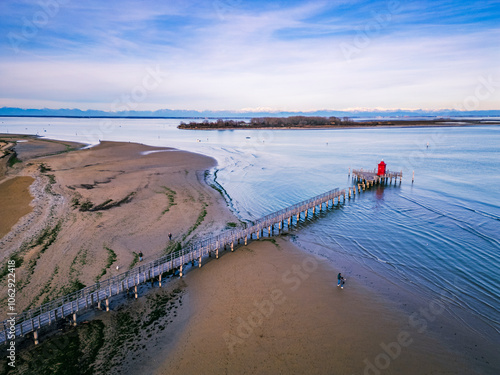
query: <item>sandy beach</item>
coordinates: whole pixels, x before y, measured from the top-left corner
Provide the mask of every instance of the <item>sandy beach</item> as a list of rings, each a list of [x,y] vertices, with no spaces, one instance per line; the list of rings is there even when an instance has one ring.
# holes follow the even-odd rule
[[[355,280],[347,280],[344,290],[337,287],[337,272],[323,259],[302,253],[288,240],[279,239],[275,242],[267,240],[255,242],[206,265],[204,269],[190,274],[185,279],[192,313],[181,342],[154,374],[196,373],[213,374],[413,374],[473,374],[474,370],[461,366],[457,356],[449,352],[432,337],[419,334],[408,323],[407,318],[391,305],[371,294]]]
[[[236,221],[225,205],[222,196],[204,183],[204,173],[216,164],[211,158],[172,149],[159,149],[137,144],[104,142],[96,147],[53,156],[33,158],[28,163],[19,164],[8,176],[34,180],[30,187],[32,212],[24,215],[0,241],[2,263],[12,254],[23,263],[17,268],[17,278],[22,281],[18,287],[17,308],[22,310],[39,305],[43,302],[124,271],[138,263],[138,252],[144,253],[144,261],[153,260],[176,246],[208,233],[213,233],[225,229],[227,223]],[[19,207],[26,207],[27,199],[18,200]],[[5,283],[0,286],[0,293],[6,296]],[[5,313],[3,304],[0,308],[3,318]],[[167,237],[172,232],[172,241]],[[23,148],[27,143],[19,143]]]
[[[190,269],[182,279],[174,276],[163,288],[143,286],[139,300],[113,299],[110,312],[94,311],[80,318],[86,322],[75,328],[63,327],[60,335],[42,337],[39,347],[26,342],[27,349],[19,354],[19,367],[10,373],[38,373],[41,365],[51,369],[72,368],[91,368],[91,373],[128,374],[372,374],[475,374],[458,356],[444,347],[431,332],[420,332],[397,307],[370,292],[355,279],[348,279],[344,289],[337,287],[337,269],[327,261],[305,253],[294,246],[288,234],[275,239],[263,239],[221,254],[219,259],[212,258],[200,268]],[[227,207],[221,195],[204,182],[205,171],[215,166],[215,160],[204,156],[167,148],[157,148],[131,143],[103,142],[98,146],[65,154],[32,159],[9,175],[33,180],[30,189],[32,211],[25,214],[0,241],[2,262],[14,254],[24,262],[18,269],[19,289],[18,299],[19,309],[35,306],[82,285],[88,285],[136,265],[138,252],[142,251],[146,261],[155,259],[177,243],[184,243],[225,229],[228,223],[238,222]],[[57,361],[55,353],[67,356],[65,362]],[[171,242],[167,235],[170,231],[174,235]],[[0,293],[6,293],[2,284]]]

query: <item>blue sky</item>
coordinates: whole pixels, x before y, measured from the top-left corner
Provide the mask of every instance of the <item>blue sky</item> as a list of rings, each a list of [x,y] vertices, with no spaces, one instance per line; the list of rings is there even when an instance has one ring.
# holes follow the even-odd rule
[[[335,110],[361,108],[376,109],[500,109],[500,3],[496,1],[267,1],[221,0],[143,1],[3,0],[0,5],[0,107],[97,109],[111,111],[123,109],[150,110],[161,109],[234,110],[257,109],[299,111],[327,109]]]

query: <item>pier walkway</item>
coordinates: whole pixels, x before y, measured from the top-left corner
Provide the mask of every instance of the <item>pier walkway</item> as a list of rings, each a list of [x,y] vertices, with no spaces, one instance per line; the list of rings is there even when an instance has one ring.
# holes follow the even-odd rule
[[[138,285],[150,282],[157,282],[160,288],[162,284],[162,278],[178,270],[180,278],[183,276],[183,267],[190,262],[198,262],[198,267],[202,266],[203,258],[212,257],[219,258],[219,252],[229,248],[232,252],[239,243],[245,244],[254,238],[258,239],[266,234],[270,236],[283,230],[292,228],[295,219],[297,224],[302,216],[307,219],[309,212],[314,215],[317,209],[321,211],[335,205],[335,198],[340,205],[341,196],[344,204],[346,200],[346,190],[337,188],[330,191],[296,204],[261,218],[245,228],[231,230],[210,238],[191,244],[182,250],[171,253],[153,261],[68,295],[64,296],[38,307],[19,313],[8,313],[10,318],[3,321],[0,327],[0,345],[8,343],[14,337],[25,336],[32,333],[36,345],[38,341],[38,334],[40,329],[53,324],[59,319],[68,319],[76,325],[78,315],[92,308],[96,308],[109,310],[109,302],[111,297],[126,293],[132,293],[138,299]],[[349,188],[349,198],[351,198],[351,188]]]
[[[382,175],[377,175],[377,169],[371,170],[353,169],[352,174],[355,184],[357,184],[357,189],[358,193],[365,189],[374,186],[372,185],[387,184],[392,184],[393,178],[395,185],[399,177],[399,183],[401,183],[403,175],[402,171],[400,172],[395,172],[387,171]],[[349,188],[349,197],[351,194],[351,188]],[[356,185],[353,188],[355,194]]]

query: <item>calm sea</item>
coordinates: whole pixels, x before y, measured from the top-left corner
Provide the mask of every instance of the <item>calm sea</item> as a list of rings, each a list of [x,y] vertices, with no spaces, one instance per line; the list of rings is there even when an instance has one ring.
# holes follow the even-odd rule
[[[94,144],[101,140],[130,141],[159,146],[171,146],[212,156],[218,160],[217,180],[231,197],[233,208],[242,219],[251,220],[336,187],[345,188],[353,184],[348,174],[349,168],[373,169],[383,158],[389,170],[404,171],[403,184],[376,188],[357,196],[345,204],[301,226],[292,234],[297,245],[330,261],[349,278],[355,278],[399,304],[409,315],[420,308],[433,307],[435,315],[427,319],[447,337],[460,328],[480,345],[491,346],[498,351],[500,345],[500,126],[432,128],[390,128],[335,130],[279,130],[191,131],[175,129],[181,120],[161,119],[79,119],[1,118],[0,132],[30,134]],[[414,170],[415,182],[410,179]]]

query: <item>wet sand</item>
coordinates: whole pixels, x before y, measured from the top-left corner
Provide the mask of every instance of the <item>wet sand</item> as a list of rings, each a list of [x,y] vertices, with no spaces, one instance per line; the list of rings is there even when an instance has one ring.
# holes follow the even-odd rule
[[[29,188],[34,181],[33,177],[24,175],[23,171],[24,167],[23,161],[28,161],[35,158],[65,152],[72,149],[80,148],[85,145],[79,143],[41,139],[34,136],[5,134],[0,134],[0,239],[7,234],[18,221],[24,216],[30,213],[33,209],[30,204],[33,198],[30,192]],[[13,165],[13,167],[8,167],[8,159],[15,156],[19,162]]]
[[[0,238],[7,234],[20,218],[32,211],[30,204],[33,198],[30,193],[29,188],[34,180],[32,177],[24,176],[16,177],[0,183]]]
[[[347,280],[344,290],[337,287],[337,272],[325,260],[303,253],[291,243],[280,239],[274,244],[270,241],[254,242],[207,264],[200,270],[189,273],[184,279],[192,313],[178,346],[157,368],[149,368],[156,374],[195,373],[212,374],[449,374],[474,374],[473,370],[461,363],[457,355],[448,351],[435,338],[421,334],[409,324],[408,318],[397,309],[368,291],[355,280]]]
[[[13,148],[20,160],[25,161],[36,158],[45,156],[58,154],[80,148],[85,146],[85,144],[67,141],[53,140],[30,135],[0,134],[0,139],[6,142],[13,142],[16,144]]]

